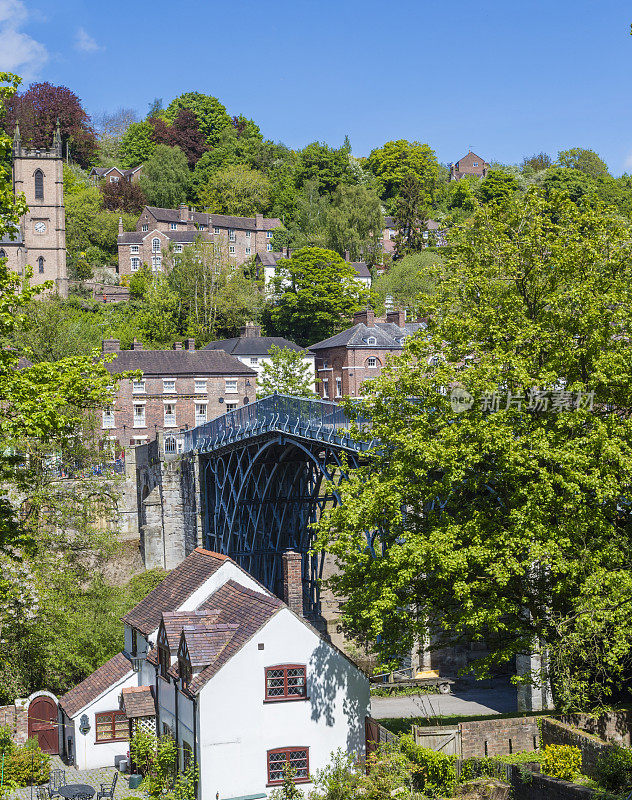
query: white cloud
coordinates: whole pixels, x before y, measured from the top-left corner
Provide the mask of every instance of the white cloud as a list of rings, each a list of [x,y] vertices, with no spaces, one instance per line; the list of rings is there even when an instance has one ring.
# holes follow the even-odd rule
[[[48,60],[49,56],[46,47],[21,30],[29,17],[29,13],[22,0],[0,0],[0,71],[7,71],[19,74],[25,82],[33,79]]]
[[[104,49],[103,47],[99,45],[93,37],[81,26],[77,31],[75,42],[75,47],[79,52],[90,53],[97,52]]]

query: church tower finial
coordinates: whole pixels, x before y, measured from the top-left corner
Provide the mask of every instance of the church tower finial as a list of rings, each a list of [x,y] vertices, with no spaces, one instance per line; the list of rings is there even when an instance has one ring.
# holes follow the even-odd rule
[[[62,154],[62,141],[61,137],[59,117],[57,117],[55,132],[53,138],[53,148],[56,149],[57,153],[61,158]]]
[[[14,130],[13,147],[14,155],[20,155],[21,149],[21,138],[19,124],[16,120],[15,132]]]

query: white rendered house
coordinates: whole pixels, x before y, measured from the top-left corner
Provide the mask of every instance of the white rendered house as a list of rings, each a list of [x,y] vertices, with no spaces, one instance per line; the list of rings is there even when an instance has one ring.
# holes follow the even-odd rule
[[[327,764],[336,748],[361,756],[365,754],[365,720],[369,713],[370,697],[367,677],[340,651],[328,643],[298,612],[302,603],[299,553],[284,552],[285,593],[290,606],[274,596],[231,560],[198,548],[137,606],[124,617],[127,648],[59,700],[65,726],[65,752],[80,768],[109,767],[128,754],[130,730],[139,725],[176,738],[181,769],[194,762],[199,771],[198,797],[227,799],[255,795],[264,797],[281,782],[284,762],[289,761],[297,768],[297,782],[311,784],[310,776]]]

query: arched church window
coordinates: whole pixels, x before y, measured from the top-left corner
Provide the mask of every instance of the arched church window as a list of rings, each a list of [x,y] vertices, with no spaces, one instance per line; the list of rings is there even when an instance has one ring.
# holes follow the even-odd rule
[[[41,274],[45,273],[44,272],[44,258],[40,256],[37,260],[38,266],[38,272]]]
[[[44,199],[44,173],[39,169],[34,172],[35,198],[38,199]]]

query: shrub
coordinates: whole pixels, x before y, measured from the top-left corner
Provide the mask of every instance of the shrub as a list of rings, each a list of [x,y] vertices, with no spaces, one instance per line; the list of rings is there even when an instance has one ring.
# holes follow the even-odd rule
[[[499,762],[492,758],[470,757],[462,761],[460,778],[463,782],[482,777],[495,777],[499,772]]]
[[[362,795],[363,800],[410,800],[411,763],[396,744],[386,744],[380,746],[377,751],[369,755],[366,760],[367,774],[361,776],[357,793]]]
[[[50,773],[50,757],[43,753],[39,747],[36,739],[28,740],[22,748],[12,743],[12,747],[7,747],[4,738],[0,744],[0,752],[4,752],[4,783],[18,787],[27,786],[31,784],[41,784],[48,781]]]
[[[620,792],[632,788],[632,750],[621,747],[615,746],[610,748],[599,757],[596,767],[596,777],[599,784],[604,788],[613,792]]]
[[[331,755],[331,762],[322,769],[317,771],[314,781],[314,788],[310,794],[310,800],[348,800],[355,795],[361,774],[358,763],[352,755],[345,752],[340,748]]]
[[[579,748],[569,745],[556,745],[552,744],[546,746],[542,751],[541,764],[543,773],[552,777],[571,781],[580,772],[581,766],[581,752]]]
[[[413,779],[414,789],[429,797],[445,796],[450,794],[456,783],[455,757],[426,748],[416,744],[411,734],[402,734],[399,738],[399,747],[411,764],[411,771]]]

